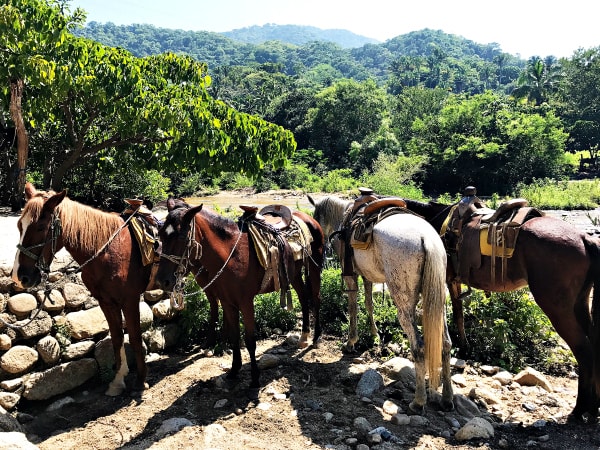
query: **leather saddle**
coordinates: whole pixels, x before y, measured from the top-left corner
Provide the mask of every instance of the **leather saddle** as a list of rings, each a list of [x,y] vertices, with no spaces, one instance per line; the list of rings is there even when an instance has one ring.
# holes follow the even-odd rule
[[[512,199],[503,203],[495,210],[483,207],[472,210],[468,210],[465,216],[460,217],[458,209],[453,209],[447,231],[443,237],[457,276],[466,284],[468,284],[470,270],[480,268],[482,263],[482,256],[491,256],[492,280],[495,275],[495,258],[502,258],[503,274],[505,271],[506,259],[512,257],[516,244],[521,225],[531,218],[543,216],[543,212],[528,206],[526,199]]]
[[[263,207],[260,211],[257,206],[240,205],[240,207],[244,212],[242,219],[246,221],[251,220],[265,223],[277,230],[284,230],[290,227],[292,220],[292,212],[287,206],[275,204]]]

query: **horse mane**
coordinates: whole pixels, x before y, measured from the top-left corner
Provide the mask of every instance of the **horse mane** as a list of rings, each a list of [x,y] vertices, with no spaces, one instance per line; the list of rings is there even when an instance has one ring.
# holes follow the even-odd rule
[[[336,222],[341,222],[348,208],[352,201],[346,200],[334,196],[330,196],[325,198],[320,202],[320,206],[322,209],[321,214],[325,217],[327,217]]]
[[[214,231],[220,238],[225,239],[231,237],[232,232],[238,233],[239,228],[235,222],[231,219],[225,216],[219,214],[215,211],[209,207],[205,207],[200,212],[200,216],[204,217],[210,229]]]
[[[122,226],[123,222],[119,215],[115,213],[105,212],[69,199],[70,198],[66,197],[57,207],[62,225],[62,230],[64,242],[70,246],[77,246],[87,252],[95,252],[108,242],[117,229]]]

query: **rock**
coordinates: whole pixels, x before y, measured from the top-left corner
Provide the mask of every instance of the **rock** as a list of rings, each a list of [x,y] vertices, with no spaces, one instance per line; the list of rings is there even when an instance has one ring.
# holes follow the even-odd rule
[[[57,411],[63,407],[67,405],[75,403],[75,401],[72,397],[68,396],[62,398],[57,400],[49,405],[46,409],[47,412]]]
[[[486,404],[491,405],[500,404],[501,400],[496,394],[489,390],[484,388],[477,387],[470,390],[469,394],[469,398],[475,400],[479,399],[484,401]]]
[[[23,338],[30,339],[34,337],[47,335],[51,332],[52,326],[52,319],[46,311],[40,311],[35,317],[34,319],[25,319],[14,324],[21,327],[19,330]]]
[[[458,394],[454,396],[454,402],[457,413],[464,417],[468,418],[472,418],[480,416],[482,414],[476,404],[463,395],[458,395]]]
[[[407,415],[402,413],[403,414],[395,414],[391,419],[391,423],[398,425],[406,425],[410,424],[410,416]]]
[[[22,345],[11,347],[0,359],[0,368],[10,374],[16,375],[24,373],[33,367],[39,358],[39,354],[35,349]]]
[[[38,300],[42,305],[42,309],[50,313],[55,313],[63,311],[66,305],[66,302],[62,292],[56,289],[52,289],[46,298],[44,291],[38,291],[37,294]]]
[[[66,392],[82,384],[94,376],[98,371],[98,365],[95,359],[91,358],[85,358],[79,360],[68,362],[54,367],[42,372],[33,373],[24,378],[24,386],[23,397],[29,400],[44,400]]]
[[[367,396],[365,397],[370,397],[385,384],[382,375],[374,369],[369,369],[365,371],[358,383],[356,390],[356,394],[360,397]]]
[[[6,392],[0,392],[0,406],[6,410],[10,410],[16,406],[16,405],[19,401],[21,397],[20,395],[14,393]]]
[[[81,340],[90,338],[98,334],[106,332],[109,330],[107,321],[100,307],[96,307],[94,308],[70,313],[66,315],[66,322],[73,338],[77,340]]]
[[[401,407],[395,403],[389,400],[386,400],[383,404],[382,408],[385,413],[393,416],[393,415],[397,414],[401,411]]]
[[[177,311],[172,308],[171,301],[168,299],[159,301],[152,306],[152,312],[155,318],[163,320],[169,320],[173,318]]]
[[[36,348],[41,358],[46,364],[51,365],[57,363],[60,358],[60,351],[61,351],[59,343],[55,337],[49,335],[44,337],[36,344]]]
[[[12,415],[7,413],[7,412],[4,408],[0,407],[0,431],[4,437],[4,433],[13,432],[22,432],[24,431],[21,425]]]
[[[171,418],[164,421],[159,428],[155,433],[156,437],[161,438],[167,435],[180,431],[182,428],[193,425],[192,422],[187,419],[183,418]]]
[[[4,450],[39,450],[39,448],[30,442],[28,440],[25,434],[21,432],[11,431],[13,432],[4,432],[0,438],[0,447]]]
[[[144,300],[150,303],[155,303],[159,301],[163,298],[165,292],[161,289],[152,289],[154,290],[145,291],[143,295]]]
[[[489,422],[482,418],[477,417],[472,419],[455,433],[455,438],[460,441],[465,441],[477,438],[481,438],[486,439],[494,437],[494,431],[493,427]]]
[[[143,337],[147,344],[150,351],[155,352],[161,352],[170,347],[174,346],[177,342],[181,331],[178,325],[174,323],[169,323],[164,326],[157,327],[144,332]]]
[[[406,385],[414,384],[415,380],[414,363],[406,358],[400,357],[394,357],[381,365],[380,369],[387,377],[397,381],[402,381]]]
[[[506,371],[503,370],[494,375],[493,374],[493,379],[499,381],[502,386],[506,386],[510,384],[513,380],[513,376],[510,372]]]
[[[500,370],[499,367],[495,366],[487,365],[482,365],[480,368],[483,373],[487,375],[493,375],[497,373]]]
[[[362,417],[358,417],[353,420],[353,425],[359,437],[363,438],[364,440],[369,433],[373,428],[372,426],[366,418]]]
[[[281,358],[276,355],[265,353],[260,358],[257,363],[259,368],[259,369],[263,370],[272,368],[276,367],[280,364],[281,360]]]
[[[467,385],[467,383],[465,377],[461,374],[455,374],[451,376],[451,379],[453,383],[460,387],[466,387]]]
[[[65,299],[67,307],[73,309],[79,308],[87,301],[90,296],[90,294],[86,287],[82,284],[72,283],[66,283],[63,287],[63,295]]]
[[[0,383],[0,388],[6,391],[12,392],[21,387],[23,383],[23,379],[21,378],[15,378],[13,379],[5,380],[1,382]]]
[[[7,305],[10,312],[11,312],[20,319],[27,317],[31,312],[37,308],[37,303],[36,299],[32,294],[28,293],[19,293],[9,298]]]
[[[94,341],[88,340],[90,341],[80,341],[72,344],[67,347],[63,353],[63,357],[65,361],[70,361],[76,359],[82,358],[89,353],[94,349],[96,345]]]
[[[516,375],[514,376],[513,380],[518,383],[522,386],[540,386],[544,389],[549,392],[553,392],[553,389],[546,377],[542,374],[536,370],[530,367],[527,367]]]
[[[6,334],[0,334],[0,351],[5,351],[11,348],[12,344],[12,341],[10,337]]]

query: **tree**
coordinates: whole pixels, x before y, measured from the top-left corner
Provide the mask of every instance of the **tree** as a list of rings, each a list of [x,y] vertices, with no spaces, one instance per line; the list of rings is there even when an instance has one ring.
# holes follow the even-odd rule
[[[525,98],[538,106],[548,101],[549,95],[557,90],[559,82],[562,76],[561,68],[557,63],[555,58],[550,56],[543,60],[538,56],[534,56],[529,59],[526,67],[521,73],[517,81],[517,87],[513,90],[512,95],[516,98]]]
[[[187,57],[168,53],[142,58],[135,57],[125,50],[108,47],[83,38],[77,38],[67,33],[55,47],[47,66],[52,67],[52,78],[43,83],[31,77],[27,89],[25,112],[39,142],[52,142],[52,149],[33,147],[38,170],[43,170],[45,184],[55,189],[62,188],[66,173],[93,157],[119,158],[119,153],[124,152],[142,167],[164,170],[199,170],[211,173],[225,171],[239,171],[249,175],[257,175],[267,165],[280,168],[296,149],[292,133],[254,116],[237,111],[210,96],[207,89],[211,81],[206,65]],[[33,13],[26,9],[22,13],[24,18]],[[62,10],[54,4],[55,13],[60,15]],[[36,34],[31,34],[30,40],[40,39]],[[21,64],[32,64],[25,57]]]
[[[531,183],[534,178],[557,178],[562,177],[565,163],[564,152],[567,135],[560,120],[552,110],[532,112],[530,108],[523,108],[496,94],[488,92],[478,95],[449,97],[447,103],[437,114],[418,119],[413,124],[413,136],[407,145],[409,155],[420,155],[428,157],[429,162],[424,179],[424,187],[430,191],[460,193],[469,184],[476,186],[481,194],[489,195],[495,192],[509,196],[518,182]]]
[[[68,26],[75,23],[81,23],[85,18],[83,11],[78,7],[71,16],[62,2],[51,0],[5,0],[0,7],[0,33],[2,40],[0,47],[0,78],[3,82],[2,92],[8,99],[10,115],[16,130],[17,153],[14,171],[16,178],[12,184],[10,204],[13,210],[19,209],[22,202],[29,148],[29,135],[24,118],[23,107],[24,92],[28,85],[46,85],[53,82],[56,66],[54,59],[56,51],[63,43],[68,33]]]
[[[309,141],[310,147],[322,150],[330,168],[338,168],[351,167],[352,163],[349,154],[352,141],[361,142],[368,136],[378,130],[387,112],[387,97],[384,91],[378,87],[373,80],[358,82],[354,80],[342,80],[329,87],[322,90],[316,97],[316,106],[307,112],[307,128],[311,130]]]
[[[600,146],[600,47],[576,51],[571,59],[563,61],[564,77],[561,81],[559,93],[560,112],[570,130],[569,150],[575,151],[580,150],[590,150],[593,158],[597,157],[598,150]]]

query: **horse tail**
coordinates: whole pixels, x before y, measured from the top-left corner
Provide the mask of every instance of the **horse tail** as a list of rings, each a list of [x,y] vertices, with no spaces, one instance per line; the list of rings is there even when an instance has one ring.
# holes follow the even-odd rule
[[[437,389],[440,381],[440,369],[442,365],[442,353],[445,315],[446,287],[446,254],[442,245],[437,245],[435,239],[424,238],[423,243],[425,254],[422,281],[423,331],[424,338],[426,367],[429,374],[429,385],[431,389]]]
[[[595,239],[590,238],[586,236],[584,242],[590,256],[591,262],[590,268],[588,272],[588,281],[592,283],[593,287],[593,292],[591,310],[591,328],[589,334],[593,352],[593,373],[592,377],[595,388],[597,394],[600,395],[600,243]]]

